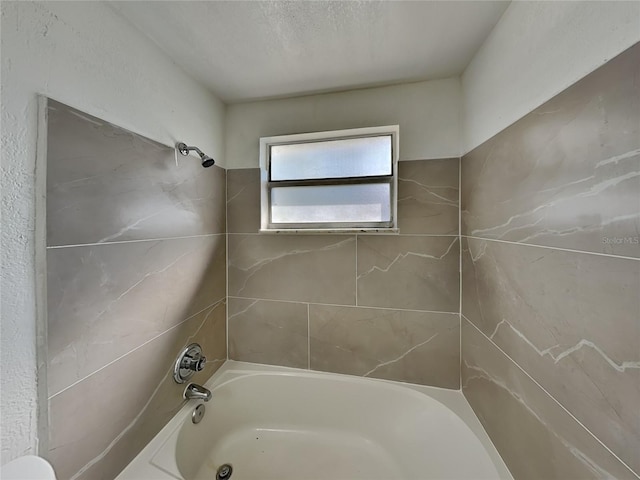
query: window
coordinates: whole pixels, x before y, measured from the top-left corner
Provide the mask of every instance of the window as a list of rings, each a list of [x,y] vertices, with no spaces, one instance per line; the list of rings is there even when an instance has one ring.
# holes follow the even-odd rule
[[[388,126],[358,129],[260,138],[261,189],[261,232],[327,231],[395,231],[396,225],[398,126]]]

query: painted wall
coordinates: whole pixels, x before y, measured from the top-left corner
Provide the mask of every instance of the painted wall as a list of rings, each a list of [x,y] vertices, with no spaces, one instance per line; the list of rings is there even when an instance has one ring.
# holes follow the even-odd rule
[[[151,43],[103,4],[95,2],[2,2],[1,38],[2,68],[2,297],[1,344],[2,382],[1,386],[2,463],[22,454],[35,451],[37,444],[36,312],[35,291],[34,235],[36,131],[36,94],[44,94],[170,146],[179,139],[197,144],[224,165],[223,104],[179,69]]]
[[[249,168],[258,166],[258,141],[260,137],[266,136],[396,124],[400,124],[400,160],[418,160],[460,157],[460,112],[461,96],[459,78],[448,79],[335,93],[230,105],[227,110],[226,129],[226,157],[228,168]]]
[[[462,75],[463,107],[463,153],[468,152],[603,64],[636,42],[640,40],[640,1],[606,1],[555,1],[551,2],[529,1],[513,1]]]
[[[461,158],[462,255],[462,326],[463,392],[478,415],[515,478],[633,478],[640,473],[640,460],[637,453],[640,442],[640,333],[638,292],[640,288],[640,89],[640,44],[635,45]]]

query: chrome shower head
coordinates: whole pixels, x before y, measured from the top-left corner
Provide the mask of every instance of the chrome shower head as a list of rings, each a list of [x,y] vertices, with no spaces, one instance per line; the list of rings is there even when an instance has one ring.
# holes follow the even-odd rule
[[[201,156],[202,162],[202,166],[205,168],[207,168],[213,165],[214,165],[215,161],[214,159],[208,156],[204,155],[205,156]]]
[[[181,142],[176,145],[176,148],[182,155],[187,156],[190,151],[195,151],[200,157],[202,162],[202,166],[205,168],[210,167],[214,165],[215,161],[212,157],[208,156],[201,151],[198,147],[192,146],[188,146],[184,143]]]

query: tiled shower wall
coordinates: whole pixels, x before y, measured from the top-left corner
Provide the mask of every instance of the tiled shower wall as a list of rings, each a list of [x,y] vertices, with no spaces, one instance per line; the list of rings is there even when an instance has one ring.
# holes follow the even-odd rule
[[[515,478],[637,478],[620,460],[639,474],[640,468],[640,172],[640,45],[636,45],[463,157],[461,174],[463,251],[462,322],[463,390]]]
[[[225,221],[228,229],[228,355],[232,359],[459,388],[460,382],[458,159],[399,162],[399,235],[259,235],[259,169],[227,170],[216,168],[203,170],[196,159],[182,159],[176,167],[173,151],[51,101],[49,122],[48,199],[49,384],[51,419],[51,459],[61,478],[113,478],[181,406],[181,388],[170,379],[171,363],[180,349],[192,340],[200,341],[213,363],[195,380],[203,382],[225,360]],[[516,478],[637,478],[621,461],[638,471],[640,380],[640,266],[638,210],[640,142],[639,49],[637,45],[462,158],[462,369],[463,391]]]
[[[459,163],[457,159],[399,162],[399,235],[300,235],[258,234],[260,223],[260,199],[259,168],[227,171],[228,259],[228,314],[229,358],[240,360],[411,382],[450,388],[459,388],[459,190]]]
[[[203,382],[226,360],[226,245],[225,170],[215,167],[203,170],[197,158],[175,158],[173,150],[50,100],[48,111],[47,200],[48,382],[50,417],[50,449],[48,455],[60,479],[113,479],[183,405],[182,388],[172,380],[172,367],[178,352],[194,340],[201,344],[210,361],[204,371],[195,375],[193,380]]]

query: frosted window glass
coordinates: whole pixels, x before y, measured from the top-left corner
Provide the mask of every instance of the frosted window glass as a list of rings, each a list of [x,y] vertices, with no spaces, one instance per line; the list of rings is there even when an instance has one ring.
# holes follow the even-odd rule
[[[287,187],[275,187],[271,189],[271,203],[272,223],[336,223],[349,222],[354,223],[377,222],[389,222],[391,218],[390,195],[390,184],[386,183],[369,184]]]
[[[272,145],[270,149],[271,181],[378,176],[392,175],[391,167],[392,151],[390,135],[344,139],[305,143],[281,145]]]

